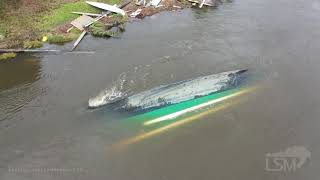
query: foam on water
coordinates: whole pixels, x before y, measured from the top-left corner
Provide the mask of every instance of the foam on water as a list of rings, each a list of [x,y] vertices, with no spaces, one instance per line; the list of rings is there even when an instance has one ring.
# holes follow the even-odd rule
[[[117,80],[113,83],[111,87],[107,88],[99,93],[97,96],[89,99],[88,104],[89,107],[93,108],[105,105],[112,102],[119,100],[127,96],[127,93],[125,89],[124,90],[124,85],[127,80],[126,79],[127,75],[126,73],[122,73]]]
[[[157,86],[165,81],[168,81],[168,79],[173,79],[172,74],[166,74],[162,76],[171,76],[169,77],[162,77],[160,78],[155,76],[164,69],[169,69],[167,68],[173,65],[169,61],[167,56],[162,57],[164,58],[156,59],[150,64],[133,66],[127,71],[120,74],[120,75],[113,83],[103,90],[96,96],[89,99],[88,104],[89,108],[95,108],[126,98],[130,94],[135,94],[149,88],[149,89],[153,86]],[[157,81],[154,80],[157,79]]]

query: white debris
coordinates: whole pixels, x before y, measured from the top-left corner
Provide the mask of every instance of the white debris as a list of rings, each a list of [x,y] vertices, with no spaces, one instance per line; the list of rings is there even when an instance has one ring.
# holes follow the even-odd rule
[[[132,13],[131,12],[130,17],[134,18],[140,14],[142,10],[143,9],[138,8],[140,9],[138,9]]]

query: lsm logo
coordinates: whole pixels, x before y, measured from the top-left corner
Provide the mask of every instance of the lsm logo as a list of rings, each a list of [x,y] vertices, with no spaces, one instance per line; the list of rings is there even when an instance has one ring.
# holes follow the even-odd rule
[[[307,160],[311,158],[311,152],[306,149],[305,147],[301,146],[295,146],[287,148],[284,152],[268,153],[266,155],[266,165],[265,170],[268,171],[274,171],[293,172],[300,168],[305,164]]]

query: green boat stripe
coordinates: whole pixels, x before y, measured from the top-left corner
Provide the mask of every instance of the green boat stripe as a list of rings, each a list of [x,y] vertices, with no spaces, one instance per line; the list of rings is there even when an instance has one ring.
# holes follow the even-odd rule
[[[234,88],[236,89],[227,90],[222,92],[216,93],[209,95],[190,100],[176,104],[171,105],[155,110],[138,115],[128,118],[128,120],[144,120],[142,121],[153,119],[170,114],[189,108],[195,106],[199,105],[206,102],[224,97],[230,95],[239,91],[239,88]]]

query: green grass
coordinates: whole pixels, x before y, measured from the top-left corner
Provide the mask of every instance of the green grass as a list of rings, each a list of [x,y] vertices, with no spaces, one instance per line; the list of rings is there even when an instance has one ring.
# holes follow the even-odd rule
[[[115,37],[119,36],[119,32],[124,32],[125,30],[125,28],[124,23],[128,21],[128,16],[123,16],[115,14],[111,16],[110,20],[113,25],[112,26],[114,25],[118,28],[118,31],[116,32],[109,30],[107,30],[111,28],[111,26],[107,26],[103,23],[101,22],[97,22],[93,23],[90,27],[90,31],[93,36],[100,37]],[[119,25],[115,25],[116,24],[117,24]]]
[[[51,44],[64,44],[64,43],[72,41],[77,38],[77,35],[75,34],[69,34],[67,35],[49,35],[48,38],[48,42]]]
[[[41,42],[37,40],[30,41],[28,40],[23,43],[23,48],[28,49],[39,48],[43,46],[42,42]]]
[[[0,60],[4,60],[11,59],[16,57],[16,53],[4,53],[0,55]]]
[[[70,3],[65,3],[65,0],[30,0],[33,4],[45,7],[42,11],[38,12],[33,11],[32,7],[19,7],[13,11],[11,7],[3,10],[1,6],[3,6],[2,0],[0,0],[0,9],[5,12],[0,13],[0,35],[6,37],[2,40],[10,47],[21,47],[25,45],[24,41],[32,41],[38,39],[40,39],[43,35],[56,34],[55,29],[60,25],[67,23],[76,18],[80,16],[70,12],[75,11],[97,13],[103,12],[102,10],[93,7],[85,3],[85,0],[80,0],[76,2]],[[79,33],[70,33],[67,35],[52,35],[48,42],[54,43],[56,42],[60,44],[75,39],[75,35],[79,36]],[[102,2],[110,4],[120,4],[123,0],[94,0],[97,1]],[[28,47],[31,44],[27,44]]]
[[[0,34],[3,36],[5,36],[6,32],[6,27],[5,29],[4,23],[3,25],[0,21],[1,24],[0,29]]]
[[[106,30],[106,26],[102,23],[100,22],[96,22],[94,23],[90,26],[90,30],[92,35],[98,37],[113,37],[114,35],[115,34],[111,31]]]
[[[51,44],[63,44],[74,40],[78,38],[78,37],[81,33],[81,31],[75,28],[73,29],[67,34],[49,34],[48,37],[48,42]]]
[[[91,12],[96,13],[98,12],[95,8],[91,7],[84,2],[78,2],[74,3],[66,4],[59,8],[47,14],[42,18],[41,19],[39,25],[40,29],[45,30],[50,30],[55,27],[78,17],[79,17],[79,15],[73,14],[70,12],[74,11]]]
[[[40,21],[38,25],[40,29],[45,30],[50,30],[55,27],[64,23],[72,20],[80,16],[78,15],[70,13],[73,11],[78,11],[92,13],[99,13],[103,11],[101,10],[93,7],[89,5],[83,1],[79,1],[81,2],[71,3],[65,4],[58,8],[43,16]],[[121,2],[121,0],[100,0],[100,2],[102,2],[110,4],[116,4]]]

